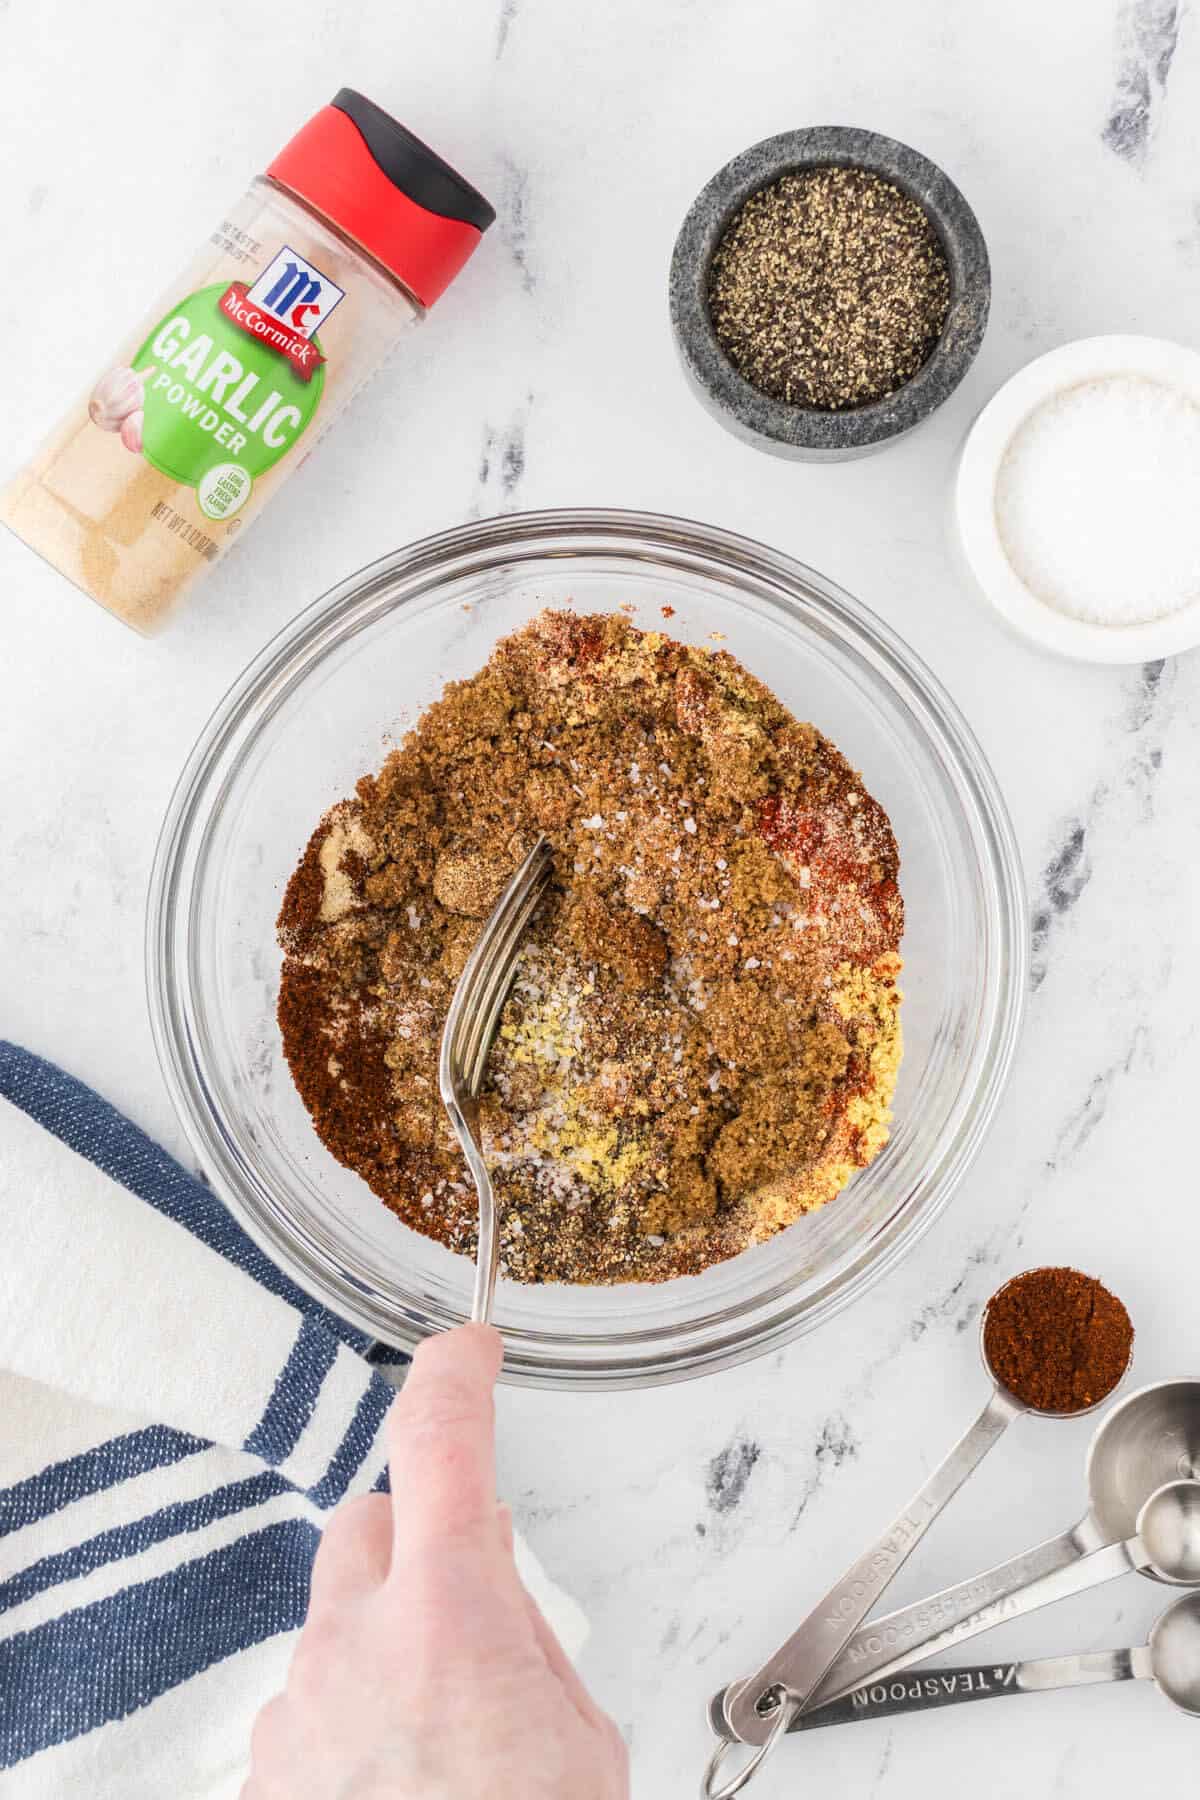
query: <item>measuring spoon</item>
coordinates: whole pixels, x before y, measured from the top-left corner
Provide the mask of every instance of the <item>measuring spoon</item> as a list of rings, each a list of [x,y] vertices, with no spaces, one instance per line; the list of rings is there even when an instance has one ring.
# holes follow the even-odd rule
[[[1104,1418],[1087,1455],[1088,1511],[1075,1527],[998,1567],[906,1609],[875,1621],[852,1640],[813,1698],[818,1705],[945,1650],[1009,1618],[1127,1572],[1129,1565],[1121,1560],[1121,1541],[1134,1535],[1141,1506],[1157,1488],[1176,1479],[1200,1478],[1200,1381],[1158,1383],[1129,1396]],[[1161,1568],[1146,1573],[1174,1585],[1188,1585]]]
[[[1152,1492],[1169,1481],[1200,1476],[1200,1381],[1169,1381],[1138,1390],[1108,1412],[1094,1436],[1087,1458],[1088,1508],[1081,1520],[1066,1532],[985,1573],[856,1629],[809,1699],[809,1709],[829,1703],[869,1683],[887,1677],[1016,1613],[1015,1596],[1031,1583],[1065,1570],[1087,1557],[1134,1534],[1139,1511]],[[725,1692],[715,1696],[709,1712],[715,1730],[728,1740],[738,1735],[731,1727]],[[955,1635],[955,1627],[970,1622],[972,1628]],[[987,1611],[987,1623],[973,1623]]]
[[[797,1717],[788,1728],[792,1732],[927,1711],[1003,1697],[1139,1679],[1153,1680],[1161,1693],[1184,1713],[1200,1718],[1200,1594],[1191,1594],[1175,1602],[1158,1619],[1145,1646],[1062,1657],[937,1670],[856,1690],[854,1694]]]
[[[1065,1570],[1041,1580],[1014,1597],[1013,1612],[1024,1612],[1131,1569],[1152,1569],[1178,1585],[1200,1586],[1200,1481],[1187,1479],[1165,1484],[1147,1499],[1139,1514],[1135,1536],[1119,1544],[1109,1545],[1085,1560],[1093,1572],[1090,1579],[1079,1580],[1077,1571]],[[747,1783],[775,1745],[809,1709],[802,1694],[786,1689],[779,1693],[768,1736],[744,1768],[718,1788],[714,1785],[732,1744],[721,1738],[710,1760],[701,1790],[704,1800],[731,1800]],[[988,1627],[993,1621],[979,1615],[922,1647],[922,1656]]]
[[[826,1672],[841,1662],[848,1642],[936,1518],[1014,1420],[1028,1411],[1047,1418],[1079,1417],[1091,1407],[1068,1413],[1041,1412],[1027,1406],[1007,1390],[990,1364],[986,1348],[987,1317],[994,1295],[980,1320],[979,1351],[994,1388],[980,1416],[871,1550],[854,1564],[785,1643],[751,1678],[729,1685],[721,1698],[719,1735],[762,1747],[779,1729],[778,1713],[784,1691],[793,1696],[793,1707],[817,1703],[816,1694],[824,1693]]]

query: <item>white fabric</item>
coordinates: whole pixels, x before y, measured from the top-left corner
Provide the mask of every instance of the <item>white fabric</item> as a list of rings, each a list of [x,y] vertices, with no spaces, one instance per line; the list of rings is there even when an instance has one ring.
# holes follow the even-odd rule
[[[0,1611],[0,1650],[20,1660],[25,1634],[128,1591],[181,1570],[281,1522],[322,1524],[322,1508],[297,1487],[257,1495],[261,1485],[315,1487],[327,1475],[360,1396],[378,1393],[379,1376],[352,1350],[339,1347],[306,1424],[277,1474],[241,1446],[265,1414],[297,1336],[298,1312],[183,1228],[115,1182],[8,1102],[0,1099],[0,1499],[63,1463],[160,1423],[211,1442],[162,1465],[139,1469],[93,1493],[64,1493],[50,1510],[23,1522],[18,1509],[0,1543],[0,1599],[10,1583],[10,1603]],[[250,1725],[259,1706],[282,1685],[295,1630],[280,1631],[224,1656],[119,1717],[30,1753],[0,1776],[3,1800],[111,1796],[120,1800],[235,1800],[244,1781]],[[520,1570],[570,1654],[577,1654],[587,1631],[580,1609],[550,1584],[522,1544]],[[176,1514],[244,1485],[251,1497],[243,1508],[175,1529]],[[378,1431],[345,1486],[347,1494],[370,1490],[385,1463]],[[124,1527],[140,1535],[111,1557],[89,1546]],[[34,1591],[12,1598],[12,1586],[38,1567],[55,1569]],[[45,1706],[53,1710],[54,1669],[45,1675]]]

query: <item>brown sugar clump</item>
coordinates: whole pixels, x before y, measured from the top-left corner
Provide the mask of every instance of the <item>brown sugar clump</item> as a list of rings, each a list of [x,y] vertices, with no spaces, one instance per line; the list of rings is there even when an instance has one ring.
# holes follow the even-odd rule
[[[898,945],[903,923],[895,842],[885,815],[839,752],[723,651],[692,648],[615,616],[547,612],[501,643],[477,676],[450,684],[379,771],[321,821],[289,885],[278,925],[284,954],[279,1015],[286,1057],[322,1140],[410,1226],[468,1254],[475,1246],[475,1198],[437,1098],[437,1045],[454,984],[500,889],[541,831],[554,847],[555,880],[532,926],[489,1065],[480,1118],[499,1201],[503,1265],[514,1280],[596,1282],[669,1279],[734,1255],[832,1198],[885,1143],[901,1047]]]

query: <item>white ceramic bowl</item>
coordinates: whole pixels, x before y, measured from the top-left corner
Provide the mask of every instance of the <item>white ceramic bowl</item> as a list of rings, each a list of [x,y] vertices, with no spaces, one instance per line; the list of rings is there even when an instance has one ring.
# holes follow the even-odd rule
[[[955,511],[960,544],[971,573],[981,591],[1011,627],[1043,648],[1071,658],[1108,663],[1140,662],[1175,654],[1200,644],[1200,600],[1148,623],[1107,625],[1075,618],[1043,601],[1024,584],[1008,558],[999,533],[995,502],[997,479],[1006,452],[1017,430],[1033,411],[1059,393],[1090,381],[1121,374],[1143,376],[1190,397],[1200,406],[1200,353],[1169,341],[1129,334],[1082,339],[1057,348],[1030,363],[997,392],[973,425],[962,452],[955,487]],[[1197,496],[1196,527],[1200,531],[1200,500]]]

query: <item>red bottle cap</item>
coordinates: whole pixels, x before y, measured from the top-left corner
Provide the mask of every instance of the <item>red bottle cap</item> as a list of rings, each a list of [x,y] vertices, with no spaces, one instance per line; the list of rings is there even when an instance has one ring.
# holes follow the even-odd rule
[[[451,167],[389,115],[354,90],[344,89],[304,126],[267,167],[269,176],[320,212],[398,278],[425,307],[433,304],[465,264],[496,215],[489,202]]]

